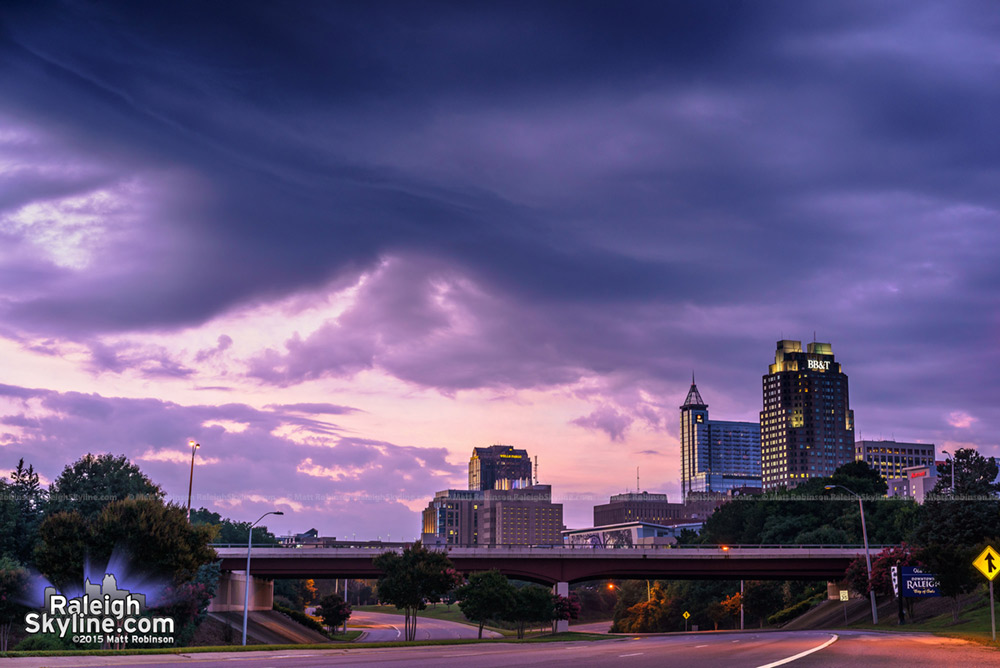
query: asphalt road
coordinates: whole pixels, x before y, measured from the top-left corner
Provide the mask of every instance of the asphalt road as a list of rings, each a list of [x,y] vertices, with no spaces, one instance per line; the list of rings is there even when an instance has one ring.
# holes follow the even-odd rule
[[[415,667],[431,666],[445,668],[472,666],[479,668],[505,668],[509,666],[543,666],[547,668],[580,668],[599,667],[660,668],[665,665],[694,665],[700,668],[775,668],[781,664],[801,668],[841,666],[903,666],[910,668],[957,666],[968,668],[1000,666],[1000,651],[971,643],[921,634],[801,631],[758,633],[711,633],[634,637],[593,642],[569,642],[534,644],[487,644],[377,649],[349,649],[179,655],[99,657],[55,657],[1,660],[0,666],[68,668],[86,666],[216,668],[228,667],[263,668],[318,668],[326,666]]]
[[[389,642],[403,640],[404,617],[400,615],[359,611],[354,611],[348,623],[348,628],[361,630],[365,633],[357,642]],[[465,624],[420,617],[417,621],[416,640],[470,638],[478,638],[478,628]],[[483,638],[501,637],[499,634],[484,629]]]

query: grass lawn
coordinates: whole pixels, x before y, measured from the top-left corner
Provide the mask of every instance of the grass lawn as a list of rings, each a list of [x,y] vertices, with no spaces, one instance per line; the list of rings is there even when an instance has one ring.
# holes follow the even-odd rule
[[[417,616],[478,626],[478,624],[470,621],[464,616],[458,606],[453,604],[448,611],[448,606],[439,603],[437,606],[429,606],[425,609],[416,612]],[[391,605],[380,606],[378,605],[371,605],[367,606],[353,606],[354,610],[361,611],[402,615],[403,611],[398,609]]]
[[[459,623],[473,626],[478,628],[478,623],[468,620],[456,604],[451,605],[449,611],[447,606],[443,604],[437,604],[436,606],[430,605],[424,610],[417,611],[416,616]],[[375,605],[367,606],[354,606],[353,610],[390,614],[404,615],[402,611],[391,605],[381,606]],[[517,635],[515,630],[486,625],[484,629],[496,632],[506,637],[513,637]],[[527,629],[527,636],[537,636],[548,637],[549,630],[540,633],[533,629]]]
[[[247,652],[277,650],[286,651],[305,650],[332,649],[331,644],[314,644],[310,645],[269,645],[194,647],[154,649],[109,650],[52,651],[9,652],[3,656],[12,657],[35,656],[95,656],[157,654],[186,654],[216,652]],[[621,641],[621,638],[610,638],[606,635],[570,632],[522,640],[507,638],[492,640],[458,639],[354,644],[336,648],[350,651],[376,648],[472,644],[481,643],[528,643],[551,642],[592,641]]]
[[[958,623],[954,623],[951,611],[912,623],[907,618],[907,623],[900,627],[896,614],[886,616],[880,612],[880,623],[876,626],[870,624],[855,624],[851,628],[861,628],[898,631],[927,632],[942,636],[968,640],[989,646],[1000,648],[1000,643],[992,641],[989,601],[988,596],[975,602],[965,605],[960,613]],[[1000,627],[1000,601],[997,601],[997,623]]]

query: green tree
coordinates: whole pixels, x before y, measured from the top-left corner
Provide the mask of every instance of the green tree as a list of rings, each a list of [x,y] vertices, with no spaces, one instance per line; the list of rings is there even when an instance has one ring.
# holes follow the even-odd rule
[[[23,618],[27,608],[20,601],[25,596],[29,578],[27,570],[14,560],[6,556],[0,558],[0,654],[6,654],[11,629],[14,622]]]
[[[579,599],[575,593],[570,592],[568,596],[564,596],[553,593],[553,620],[565,620],[567,621],[578,619],[581,611],[581,604]]]
[[[162,501],[165,492],[123,455],[117,457],[110,454],[88,455],[67,466],[50,487],[48,496],[47,515],[67,511],[75,511],[85,518],[96,517],[110,502],[128,499],[150,499]]]
[[[339,626],[344,625],[346,633],[346,622],[350,617],[352,612],[351,607],[338,593],[331,593],[321,598],[315,614],[323,619],[324,624],[334,633]]]
[[[604,590],[613,593],[617,596],[614,606],[612,631],[616,630],[619,621],[627,616],[631,607],[647,599],[648,588],[645,582],[636,580],[627,580],[610,583]]]
[[[117,501],[108,504],[98,515],[87,518],[76,512],[60,512],[46,518],[39,529],[40,543],[35,553],[36,565],[58,587],[82,584],[85,560],[89,557],[93,563],[107,563],[115,549],[124,552],[133,566],[154,575],[170,578],[173,584],[180,584],[193,578],[201,566],[217,559],[214,550],[208,545],[214,534],[214,529],[208,526],[194,526],[187,523],[185,509],[175,504],[164,504],[161,500],[148,498]]]
[[[24,460],[20,459],[16,468],[10,475],[10,483],[0,477],[0,556],[5,554],[22,563],[30,563],[37,538],[38,527],[41,521],[47,494],[40,484],[38,475],[30,464],[25,468]]]
[[[195,576],[191,581],[169,586],[162,592],[156,606],[150,610],[152,615],[173,617],[175,624],[175,643],[180,646],[189,644],[197,628],[207,615],[209,605],[216,592],[220,574],[220,561],[202,565]]]
[[[975,548],[953,543],[933,543],[922,549],[920,555],[929,570],[937,576],[938,588],[941,595],[950,597],[952,601],[952,610],[953,622],[957,623],[961,608],[961,596],[970,592],[979,584],[980,577],[971,564],[978,553]]]
[[[648,599],[645,597],[616,615],[612,628],[612,632],[635,633],[672,631],[684,628],[681,605],[681,599],[675,587],[657,582],[652,586]]]
[[[517,601],[514,588],[503,574],[496,569],[470,574],[466,583],[458,588],[456,592],[459,608],[468,620],[478,622],[479,632],[478,638],[482,638],[483,627],[487,621],[505,619],[514,608]]]
[[[208,525],[217,527],[218,532],[214,542],[225,544],[235,544],[246,545],[251,522],[238,522],[221,516],[204,508],[191,511],[191,523],[197,525]],[[266,525],[259,525],[253,528],[253,537],[252,541],[254,546],[278,545],[279,541],[276,536],[267,529]]]
[[[722,600],[719,604],[722,610],[721,621],[731,620],[739,616],[742,605],[742,598],[740,593],[736,592]]]
[[[518,639],[524,639],[525,629],[528,624],[549,624],[555,617],[555,596],[549,589],[536,585],[529,585],[513,589],[513,603],[502,616],[503,620],[515,623]],[[481,623],[480,628],[480,638],[482,627]],[[489,571],[493,573],[497,571]]]
[[[781,610],[784,606],[783,583],[775,581],[747,581],[744,586],[743,599],[744,614],[752,619],[757,619],[761,629],[767,617]]]
[[[894,591],[891,570],[893,566],[903,566],[910,567],[923,566],[923,562],[918,558],[918,550],[905,542],[898,546],[887,547],[872,557],[872,570],[870,583],[868,578],[867,563],[864,555],[859,556],[851,563],[846,572],[846,580],[851,589],[859,593],[866,594],[873,590],[880,596],[894,596]]]
[[[458,581],[458,575],[446,553],[427,550],[418,540],[400,553],[389,551],[374,558],[373,563],[383,573],[378,582],[379,600],[395,605],[397,609],[403,610],[405,618],[405,639],[411,641],[415,639],[417,618],[416,611],[426,609],[426,602],[439,602],[442,596],[452,589]]]
[[[313,579],[276,579],[274,582],[274,596],[286,599],[291,609],[301,612],[310,604],[314,601],[317,595],[317,590]]]
[[[34,555],[34,564],[59,589],[82,586],[84,575],[84,562],[89,549],[92,533],[90,525],[78,512],[60,512],[46,516],[39,529],[39,538]]]
[[[950,494],[953,469],[956,473],[954,489],[956,496],[987,496],[996,494],[1000,489],[1000,485],[997,481],[997,477],[1000,472],[1000,467],[994,457],[986,458],[973,448],[960,448],[955,450],[953,458],[948,458],[940,471],[940,476],[934,488],[934,494]]]

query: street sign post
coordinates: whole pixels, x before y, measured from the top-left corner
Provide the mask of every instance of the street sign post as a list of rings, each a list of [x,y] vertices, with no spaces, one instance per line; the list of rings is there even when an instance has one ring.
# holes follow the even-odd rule
[[[989,581],[992,639],[996,642],[996,633],[994,601],[993,581],[1000,572],[1000,554],[991,546],[987,546],[981,554],[974,560],[973,564]]]
[[[690,613],[686,610],[682,615],[685,621],[685,632],[687,632],[688,628],[688,621],[690,617]]]
[[[839,600],[844,603],[843,608],[844,615],[845,621],[845,626],[847,623],[847,603],[849,600],[849,590],[839,590]]]

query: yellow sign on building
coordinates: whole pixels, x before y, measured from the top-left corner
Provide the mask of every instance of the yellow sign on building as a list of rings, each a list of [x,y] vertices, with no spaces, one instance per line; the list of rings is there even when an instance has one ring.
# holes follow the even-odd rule
[[[988,580],[992,581],[1000,572],[1000,554],[992,546],[988,546],[974,561],[973,564]]]

